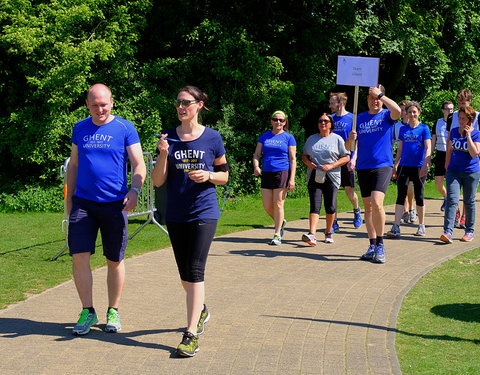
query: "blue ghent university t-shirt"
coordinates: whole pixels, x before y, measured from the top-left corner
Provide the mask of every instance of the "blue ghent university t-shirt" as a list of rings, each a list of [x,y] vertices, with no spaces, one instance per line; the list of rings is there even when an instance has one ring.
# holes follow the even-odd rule
[[[75,196],[85,199],[98,202],[111,202],[123,200],[128,191],[127,166],[128,156],[126,147],[140,142],[137,131],[132,123],[115,115],[113,120],[106,124],[99,126],[95,125],[89,117],[77,123],[73,129],[71,141],[78,147],[78,170]]]
[[[356,169],[372,169],[384,167],[393,167],[393,130],[395,121],[391,118],[389,110],[384,109],[376,114],[371,114],[367,111],[358,115],[357,122],[357,133],[358,145]]]

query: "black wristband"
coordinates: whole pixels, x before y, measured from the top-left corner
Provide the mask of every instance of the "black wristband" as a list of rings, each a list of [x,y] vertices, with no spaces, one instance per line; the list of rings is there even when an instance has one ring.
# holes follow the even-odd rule
[[[377,98],[378,99],[380,100],[384,95],[383,93],[380,93]]]

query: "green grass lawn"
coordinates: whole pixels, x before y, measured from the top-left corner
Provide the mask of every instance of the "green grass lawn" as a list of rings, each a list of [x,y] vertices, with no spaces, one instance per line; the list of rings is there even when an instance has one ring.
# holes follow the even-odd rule
[[[476,249],[455,258],[444,263],[422,278],[405,297],[397,322],[396,349],[403,374],[420,374],[451,375],[480,374],[480,295],[479,291],[480,279],[480,249]]]

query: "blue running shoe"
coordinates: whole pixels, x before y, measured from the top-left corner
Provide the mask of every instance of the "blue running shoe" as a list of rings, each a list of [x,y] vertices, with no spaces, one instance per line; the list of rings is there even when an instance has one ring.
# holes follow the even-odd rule
[[[340,228],[337,221],[335,220],[332,226],[332,229],[334,233],[338,233],[340,232]]]
[[[362,255],[360,259],[363,260],[370,261],[374,258],[375,252],[375,245],[371,244],[368,249],[366,253]]]
[[[382,263],[382,264],[386,262],[385,254],[385,250],[383,244],[380,244],[376,246],[375,253],[374,257],[372,261],[375,263]]]
[[[284,233],[284,229],[286,225],[287,222],[284,218],[280,231],[280,237],[283,237]]]
[[[400,237],[401,235],[400,229],[398,225],[394,223],[391,229],[387,234],[388,237]]]
[[[362,219],[360,211],[360,209],[357,210],[359,211],[355,211],[354,209],[354,226],[355,228],[359,228],[362,224]]]

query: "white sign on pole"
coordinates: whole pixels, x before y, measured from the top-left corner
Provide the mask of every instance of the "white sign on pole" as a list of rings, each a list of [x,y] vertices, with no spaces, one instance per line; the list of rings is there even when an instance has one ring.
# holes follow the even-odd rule
[[[378,83],[379,63],[379,58],[364,57],[346,56],[339,55],[337,65],[337,85],[359,86],[370,87],[376,87]]]

